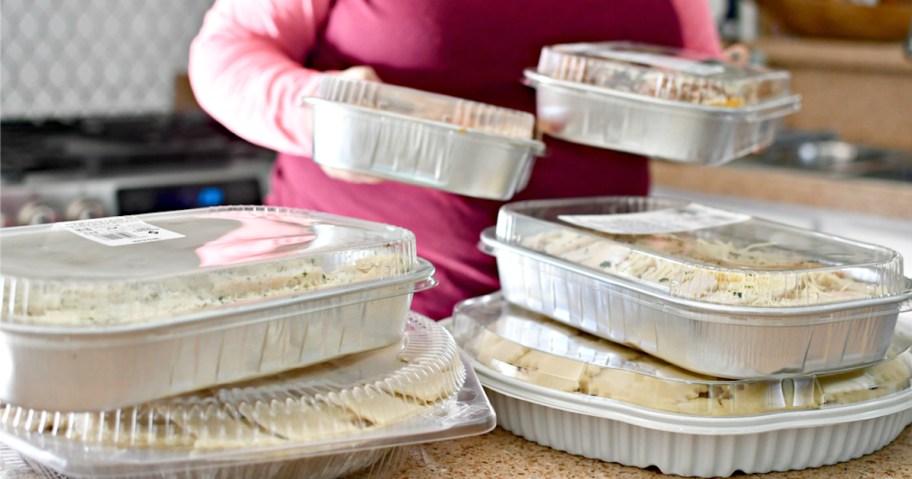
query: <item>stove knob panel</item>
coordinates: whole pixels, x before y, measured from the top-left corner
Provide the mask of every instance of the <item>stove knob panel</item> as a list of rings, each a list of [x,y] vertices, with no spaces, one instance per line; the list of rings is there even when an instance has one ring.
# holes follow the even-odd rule
[[[31,201],[20,208],[17,215],[17,223],[20,225],[33,225],[51,223],[58,221],[59,217],[56,211],[46,204],[36,201]]]
[[[101,201],[91,198],[82,198],[74,201],[67,205],[65,213],[66,219],[71,221],[78,220],[83,220],[110,216]]]

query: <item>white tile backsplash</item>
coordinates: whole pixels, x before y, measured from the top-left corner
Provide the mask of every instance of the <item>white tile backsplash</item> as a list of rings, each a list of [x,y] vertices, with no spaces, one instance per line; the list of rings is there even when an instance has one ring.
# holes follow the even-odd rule
[[[169,112],[173,107],[175,75],[186,71],[189,45],[213,0],[0,0],[0,116],[5,119],[46,118]]]

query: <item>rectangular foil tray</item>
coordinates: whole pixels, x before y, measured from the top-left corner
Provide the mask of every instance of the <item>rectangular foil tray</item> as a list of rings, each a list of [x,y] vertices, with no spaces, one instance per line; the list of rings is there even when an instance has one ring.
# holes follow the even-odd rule
[[[912,298],[912,280],[905,293],[844,303],[776,308],[762,308],[713,304],[670,296],[659,291],[618,278],[608,277],[578,265],[497,240],[493,226],[482,233],[482,246],[496,257],[503,295],[509,302],[603,338],[634,347],[685,369],[719,377],[741,379],[780,377],[840,370],[871,364],[883,359],[893,337],[899,315]]]

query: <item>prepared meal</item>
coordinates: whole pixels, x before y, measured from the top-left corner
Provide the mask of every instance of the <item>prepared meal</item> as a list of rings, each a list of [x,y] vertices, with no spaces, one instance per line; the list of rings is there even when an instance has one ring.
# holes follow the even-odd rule
[[[607,339],[628,344],[686,369],[722,377],[746,378],[810,373],[854,367],[881,360],[891,340],[899,311],[908,308],[912,287],[903,276],[902,256],[889,249],[775,223],[733,212],[677,200],[648,197],[607,197],[531,201],[508,204],[501,209],[495,233],[487,230],[481,238],[497,259],[502,290],[509,301]]]
[[[806,375],[781,379],[727,380],[688,371],[638,351],[601,339],[506,302],[499,293],[463,301],[455,307],[451,329],[462,349],[476,361],[499,373],[518,380],[561,391],[609,399],[648,409],[697,416],[750,416],[790,410],[825,408],[862,402],[912,388],[912,353],[908,353],[911,337],[895,338],[884,360],[872,366],[824,375]]]
[[[524,72],[526,83],[535,88],[538,126],[543,133],[572,142],[655,157],[661,159],[696,164],[719,165],[769,146],[774,140],[779,119],[798,110],[801,98],[789,93],[789,73],[755,66],[735,67],[703,54],[653,45],[623,42],[553,44],[542,49],[537,67]]]
[[[540,54],[537,72],[552,78],[582,83],[617,91],[677,101],[713,106],[740,107],[788,95],[790,74],[783,70],[772,70],[756,65],[736,66],[704,53],[683,49],[629,42],[589,43],[560,44],[544,47]]]
[[[680,200],[649,197],[605,197],[513,203],[502,208],[496,232],[499,239],[606,274],[653,288],[671,296],[716,304],[763,307],[788,307],[849,301],[895,295],[907,290],[906,280],[902,275],[902,256],[890,249],[767,221],[747,215]]]
[[[907,388],[892,394],[849,405],[809,410],[790,410],[754,416],[726,417],[695,416],[650,410],[609,399],[556,390],[513,378],[473,360],[472,364],[494,406],[500,427],[536,443],[573,454],[635,467],[657,469],[665,474],[704,477],[726,477],[740,473],[750,474],[811,468],[852,460],[880,449],[892,442],[912,421],[912,390]]]
[[[417,442],[433,441],[483,433],[493,427],[493,413],[472,372],[464,365],[451,334],[433,321],[412,312],[401,343],[276,375],[116,410],[79,413],[35,410],[4,404],[0,409],[0,438],[24,456],[62,474],[80,477],[140,477],[150,473],[227,478],[224,471],[253,470],[267,474],[302,463],[323,464],[327,459],[351,465],[353,458],[379,458],[384,450]]]
[[[544,153],[544,144],[534,139],[535,117],[528,113],[400,86],[328,75],[323,79],[316,95],[303,100],[313,113],[313,160],[320,164],[469,196],[491,199],[508,199],[527,185],[535,157]]]
[[[392,226],[309,211],[264,207],[221,207],[3,229],[0,233],[0,279],[3,291],[0,330],[3,353],[14,367],[0,371],[0,399],[22,406],[61,410],[99,410],[139,403],[218,384],[265,375],[397,342],[405,325],[413,293],[434,285],[433,266],[415,256],[415,237],[410,231]]]
[[[243,305],[263,304],[314,290],[401,276],[415,269],[414,235],[408,230],[370,222],[307,211],[266,207],[220,207],[109,218],[36,226],[7,228],[0,231],[1,272],[3,283],[1,322],[87,327],[140,322],[173,322],[187,315]]]

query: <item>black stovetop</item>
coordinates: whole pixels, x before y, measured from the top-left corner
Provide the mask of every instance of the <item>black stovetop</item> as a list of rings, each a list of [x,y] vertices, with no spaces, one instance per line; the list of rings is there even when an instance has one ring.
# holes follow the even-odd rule
[[[124,171],[139,172],[146,170],[216,167],[231,159],[243,157],[271,157],[273,153],[242,140],[203,113],[170,114],[118,117],[81,118],[71,120],[17,121],[3,120],[0,124],[0,175],[5,184],[21,182],[28,175],[36,173],[63,173],[81,177],[96,177],[117,174]]]

